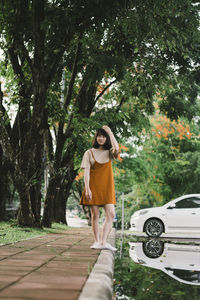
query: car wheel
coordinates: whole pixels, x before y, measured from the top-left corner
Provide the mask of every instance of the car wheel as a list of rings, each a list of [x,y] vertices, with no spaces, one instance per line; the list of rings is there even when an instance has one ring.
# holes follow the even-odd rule
[[[163,233],[164,229],[163,224],[159,219],[153,219],[155,218],[151,219],[150,219],[146,221],[144,228],[144,230],[148,236],[153,237],[158,237]]]
[[[143,250],[146,256],[150,258],[157,258],[162,255],[162,254],[164,250],[164,242],[159,240],[154,240],[156,239],[152,240],[151,240],[143,242]]]

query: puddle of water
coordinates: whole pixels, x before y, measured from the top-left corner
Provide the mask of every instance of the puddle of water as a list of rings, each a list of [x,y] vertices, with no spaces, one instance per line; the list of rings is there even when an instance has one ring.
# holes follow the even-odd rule
[[[143,299],[141,300],[150,299],[161,299],[200,300],[200,242],[196,240],[187,241],[183,240],[169,240],[142,238],[137,238],[132,236],[126,237],[121,236],[117,241],[119,251],[117,252],[115,264],[114,287],[114,299],[118,300],[119,299]]]

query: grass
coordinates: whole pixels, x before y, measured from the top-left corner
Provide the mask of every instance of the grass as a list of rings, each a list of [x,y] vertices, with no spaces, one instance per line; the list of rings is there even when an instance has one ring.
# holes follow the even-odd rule
[[[51,228],[42,228],[44,229],[37,228],[21,227],[17,225],[16,221],[11,221],[7,222],[0,222],[0,246],[7,244],[13,243],[19,241],[24,240],[43,235],[50,233],[59,233],[63,231],[64,230],[69,229],[69,227],[65,225],[57,223],[53,223]]]

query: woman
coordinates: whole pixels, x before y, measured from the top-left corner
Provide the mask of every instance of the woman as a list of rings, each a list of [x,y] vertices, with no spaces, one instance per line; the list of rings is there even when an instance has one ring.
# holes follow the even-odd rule
[[[81,199],[80,203],[91,207],[92,223],[93,232],[95,241],[91,248],[94,249],[109,249],[116,252],[116,249],[106,242],[109,233],[112,227],[112,223],[115,216],[115,209],[114,205],[116,204],[115,195],[114,180],[112,168],[112,159],[117,158],[119,151],[119,147],[117,142],[111,130],[108,126],[104,126],[97,130],[93,143],[93,148],[86,151],[83,158],[81,166],[84,170],[84,179],[85,187]],[[105,219],[102,230],[101,239],[99,236],[99,207],[104,207],[105,213]]]

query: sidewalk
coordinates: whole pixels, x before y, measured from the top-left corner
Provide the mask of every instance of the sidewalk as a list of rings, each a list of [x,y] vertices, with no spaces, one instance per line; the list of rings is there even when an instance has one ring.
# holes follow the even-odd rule
[[[30,299],[66,300],[68,299],[72,300],[78,298],[85,283],[101,251],[89,249],[93,241],[93,237],[91,228],[84,228],[69,228],[68,230],[58,234],[51,234],[16,243],[11,245],[7,245],[0,247],[0,299],[4,299],[8,300],[15,299],[15,300]]]

